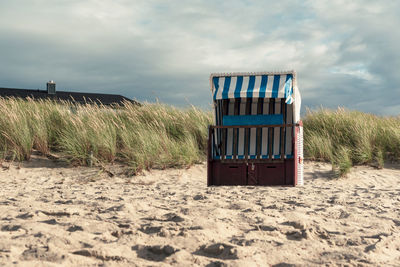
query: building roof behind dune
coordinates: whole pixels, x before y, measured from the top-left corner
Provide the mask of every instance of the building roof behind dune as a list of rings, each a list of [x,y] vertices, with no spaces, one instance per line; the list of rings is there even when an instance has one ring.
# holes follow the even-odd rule
[[[0,88],[0,97],[7,97],[24,98],[22,99],[31,98],[36,100],[43,99],[48,99],[58,101],[70,101],[82,104],[88,103],[92,103],[108,105],[117,104],[121,104],[124,102],[130,102],[136,104],[140,104],[136,101],[121,95],[111,94],[93,93],[77,92],[61,91],[57,91],[53,94],[49,94],[47,90],[33,89],[4,88]]]

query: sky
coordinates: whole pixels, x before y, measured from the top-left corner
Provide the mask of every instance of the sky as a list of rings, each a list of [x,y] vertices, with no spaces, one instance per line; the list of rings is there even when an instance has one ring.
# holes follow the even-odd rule
[[[296,70],[299,88],[302,95],[302,111],[321,107],[333,108],[342,107],[383,115],[400,115],[400,42],[400,0],[371,1],[367,0],[297,0],[224,1],[132,0],[0,0],[0,87],[32,89],[44,89],[47,80],[55,80],[58,90],[120,94],[141,101],[153,102],[157,101],[182,107],[192,104],[210,110],[212,101],[209,82],[210,72],[231,72]]]

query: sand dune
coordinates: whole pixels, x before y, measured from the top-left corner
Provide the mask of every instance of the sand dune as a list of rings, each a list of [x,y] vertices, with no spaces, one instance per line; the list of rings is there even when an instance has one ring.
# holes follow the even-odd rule
[[[47,266],[61,265],[152,266],[277,266],[350,265],[399,266],[400,259],[400,166],[393,165],[381,170],[364,167],[355,167],[347,179],[331,179],[330,165],[321,163],[309,162],[305,164],[305,185],[301,187],[206,187],[206,165],[196,165],[187,170],[155,170],[140,176],[128,177],[123,174],[124,168],[117,166],[109,167],[114,176],[97,168],[71,167],[36,156],[31,162],[20,164],[3,163],[0,174],[0,265]]]

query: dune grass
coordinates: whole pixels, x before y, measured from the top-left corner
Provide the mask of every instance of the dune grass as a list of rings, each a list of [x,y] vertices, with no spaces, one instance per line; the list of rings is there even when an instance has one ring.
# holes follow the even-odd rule
[[[126,102],[121,105],[110,107],[86,104],[82,105],[66,102],[40,101],[0,98],[0,159],[29,160],[33,150],[37,150],[44,154],[56,153],[76,164],[83,165],[95,165],[117,161],[129,165],[135,173],[143,169],[187,166],[205,160],[207,137],[207,126],[213,122],[211,113],[196,108],[180,109],[161,104],[144,104],[140,106]],[[339,177],[345,175],[353,165],[366,164],[382,168],[384,160],[400,159],[400,117],[383,117],[340,108],[336,110],[321,109],[309,112],[303,119],[304,127],[304,144],[305,158],[331,162]]]
[[[400,157],[400,117],[382,117],[357,111],[352,111],[341,108],[335,110],[321,109],[313,111],[308,111],[307,115],[303,118],[304,130],[304,147],[305,157],[314,160],[330,161],[339,176],[345,175],[353,165],[365,164],[380,168],[383,167],[384,160],[398,160]]]
[[[80,105],[67,102],[58,103],[48,100],[35,101],[31,100],[9,99],[0,98],[0,153],[0,157],[15,160],[29,160],[33,150],[37,150],[44,154],[55,152],[59,153],[64,157],[77,164],[86,165],[93,165],[118,161],[128,164],[135,173],[143,169],[156,168],[179,167],[190,165],[204,160],[206,151],[207,125],[212,123],[211,114],[193,107],[183,110],[160,104],[144,104],[140,106],[127,102],[122,105],[111,107],[92,105]]]

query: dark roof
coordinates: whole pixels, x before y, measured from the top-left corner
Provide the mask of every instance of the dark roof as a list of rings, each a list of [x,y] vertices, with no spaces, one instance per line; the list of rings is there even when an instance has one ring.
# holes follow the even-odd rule
[[[83,104],[93,102],[100,104],[108,105],[115,104],[120,104],[124,101],[130,102],[138,104],[140,103],[120,95],[109,94],[87,93],[74,92],[62,91],[56,91],[55,95],[48,94],[46,90],[40,90],[7,88],[0,88],[0,97],[8,97],[25,98],[29,97],[35,99],[44,99],[61,100],[72,101]]]

